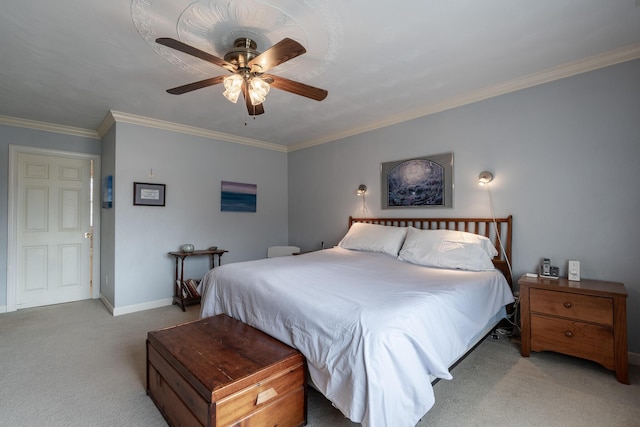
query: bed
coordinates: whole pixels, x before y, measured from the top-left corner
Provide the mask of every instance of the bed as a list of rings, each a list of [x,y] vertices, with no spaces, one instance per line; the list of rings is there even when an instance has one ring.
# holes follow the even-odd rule
[[[432,384],[439,379],[453,379],[450,370],[507,316],[505,307],[514,302],[510,270],[512,217],[503,218],[350,218],[348,232],[334,248],[299,255],[227,264],[209,271],[201,282],[202,301],[201,318],[224,313],[255,327],[297,349],[306,357],[311,384],[329,399],[346,417],[367,427],[394,426],[414,426],[435,403]]]

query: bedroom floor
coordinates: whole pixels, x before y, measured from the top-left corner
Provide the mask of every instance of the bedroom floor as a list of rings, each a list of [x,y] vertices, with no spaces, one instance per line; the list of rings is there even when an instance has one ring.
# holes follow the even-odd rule
[[[175,305],[113,318],[100,301],[84,301],[0,314],[0,426],[23,426],[38,425],[61,426],[162,426],[167,424],[145,392],[145,339],[148,331],[196,319],[200,306],[189,306],[185,314]],[[619,384],[612,373],[594,363],[552,353],[533,353],[530,358],[520,358],[518,345],[503,338],[499,340],[488,339],[454,369],[452,381],[441,381],[435,385],[436,404],[417,426],[507,426],[515,423],[521,426],[640,426],[640,365],[629,366],[630,386]],[[346,420],[318,391],[309,390],[308,427],[342,427],[359,425]]]
[[[629,365],[630,385],[624,385],[617,382],[613,373],[592,362],[548,352],[533,353],[529,359],[519,356],[519,345],[504,337],[497,340],[488,338],[452,371],[455,380],[438,382],[434,387],[436,404],[416,426],[483,426],[564,427],[609,426],[621,427],[640,426],[640,365]],[[311,426],[328,426],[343,427],[360,425],[347,421],[318,391],[312,390],[309,399]]]

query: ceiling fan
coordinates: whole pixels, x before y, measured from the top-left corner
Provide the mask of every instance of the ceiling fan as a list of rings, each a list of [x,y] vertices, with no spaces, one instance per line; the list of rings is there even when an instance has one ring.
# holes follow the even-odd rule
[[[249,115],[258,115],[264,113],[263,103],[270,87],[272,87],[319,101],[324,100],[329,93],[325,90],[311,86],[281,77],[265,73],[275,67],[300,55],[304,54],[306,50],[302,45],[292,39],[286,38],[277,43],[262,53],[256,51],[256,42],[248,38],[239,38],[234,41],[234,47],[222,59],[203,51],[171,38],[157,38],[156,42],[165,46],[207,61],[223,68],[232,73],[230,76],[218,76],[169,89],[168,93],[177,95],[222,83],[225,87],[224,97],[235,103],[242,92]]]

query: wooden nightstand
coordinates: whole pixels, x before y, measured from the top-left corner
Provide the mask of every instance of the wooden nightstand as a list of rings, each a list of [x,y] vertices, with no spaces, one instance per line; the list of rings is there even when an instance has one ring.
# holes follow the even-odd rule
[[[628,371],[626,307],[627,291],[622,283],[588,280],[576,282],[561,278],[555,279],[532,278],[524,276],[519,279],[522,330],[521,347],[521,356],[529,357],[531,351],[553,351],[594,361],[611,370],[615,371],[617,380],[628,385]]]

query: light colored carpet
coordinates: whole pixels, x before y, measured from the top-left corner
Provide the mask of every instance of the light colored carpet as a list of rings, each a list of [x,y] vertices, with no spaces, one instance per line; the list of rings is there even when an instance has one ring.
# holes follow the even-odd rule
[[[100,301],[85,301],[0,314],[0,426],[165,426],[164,419],[146,394],[145,343],[147,332],[198,318],[199,306],[190,306],[185,314],[176,305],[112,318]],[[630,386],[619,384],[612,373],[593,363],[553,353],[535,353],[529,358],[520,358],[518,345],[504,338],[499,340],[487,339],[453,371],[454,381],[441,381],[435,385],[436,404],[420,422],[418,426],[588,426],[640,426],[640,366],[630,365]],[[317,391],[309,390],[308,427],[358,426],[347,420]]]

